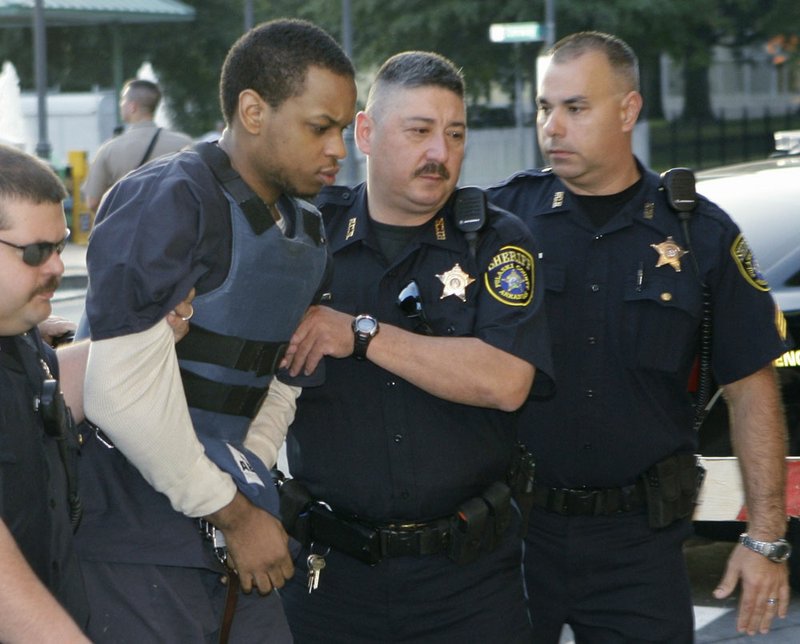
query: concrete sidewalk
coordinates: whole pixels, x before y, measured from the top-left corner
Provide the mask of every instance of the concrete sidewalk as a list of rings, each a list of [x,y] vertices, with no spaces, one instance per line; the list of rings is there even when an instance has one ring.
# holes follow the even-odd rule
[[[80,298],[84,297],[88,281],[86,265],[86,255],[87,245],[68,243],[60,256],[66,268],[59,288],[53,298],[54,302]]]

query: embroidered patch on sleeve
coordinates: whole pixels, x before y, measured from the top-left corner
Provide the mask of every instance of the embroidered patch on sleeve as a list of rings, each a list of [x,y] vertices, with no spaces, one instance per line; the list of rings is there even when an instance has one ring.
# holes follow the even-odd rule
[[[776,302],[775,309],[775,320],[776,328],[780,337],[782,341],[786,341],[788,337],[787,323],[784,314]]]
[[[766,292],[770,290],[769,284],[761,272],[756,259],[743,235],[739,234],[732,244],[730,251],[740,273],[750,285],[759,290]]]
[[[525,306],[532,300],[534,289],[534,265],[532,257],[527,251],[515,246],[503,246],[495,255],[490,262],[484,275],[485,285],[493,297],[504,304],[512,306]]]

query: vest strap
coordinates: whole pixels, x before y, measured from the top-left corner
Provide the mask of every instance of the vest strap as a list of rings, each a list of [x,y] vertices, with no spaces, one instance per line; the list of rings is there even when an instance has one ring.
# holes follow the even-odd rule
[[[188,406],[212,412],[247,417],[251,419],[255,417],[268,393],[269,387],[252,387],[215,382],[181,368],[181,374]]]
[[[258,376],[271,375],[275,374],[288,346],[288,342],[268,342],[248,340],[233,336],[219,334],[192,324],[189,333],[175,346],[179,359],[213,364],[241,371],[253,372]]]

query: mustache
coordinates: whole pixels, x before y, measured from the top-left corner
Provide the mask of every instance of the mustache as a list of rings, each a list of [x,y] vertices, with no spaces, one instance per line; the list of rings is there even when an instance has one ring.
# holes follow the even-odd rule
[[[424,174],[436,174],[445,179],[450,179],[450,174],[446,167],[442,164],[433,162],[429,162],[415,172],[413,177],[417,177]]]
[[[57,276],[51,276],[47,281],[36,289],[33,296],[57,290],[61,282],[61,278]]]

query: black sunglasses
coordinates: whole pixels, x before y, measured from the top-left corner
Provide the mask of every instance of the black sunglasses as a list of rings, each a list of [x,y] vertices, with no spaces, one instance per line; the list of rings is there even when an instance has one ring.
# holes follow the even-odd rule
[[[41,242],[24,245],[19,245],[0,239],[0,243],[23,251],[22,259],[24,263],[30,266],[35,267],[41,266],[51,257],[53,253],[62,254],[71,232],[68,228],[65,237],[60,241],[56,243],[48,242]]]
[[[415,333],[427,335],[434,335],[434,332],[425,315],[422,301],[418,286],[415,280],[411,280],[399,293],[397,301],[397,305],[405,316],[410,319],[417,319],[418,323],[414,329]]]

